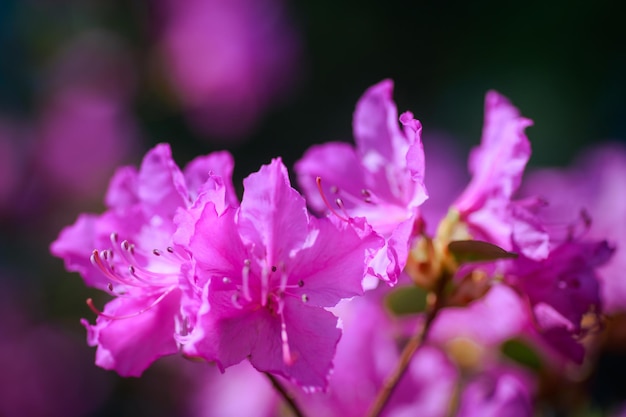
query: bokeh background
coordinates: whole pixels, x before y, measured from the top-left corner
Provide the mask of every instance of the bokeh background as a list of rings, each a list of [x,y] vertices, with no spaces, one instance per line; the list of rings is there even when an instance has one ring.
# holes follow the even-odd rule
[[[384,78],[393,78],[399,111],[412,110],[423,123],[427,163],[429,144],[444,139],[454,144],[449,150],[463,156],[480,139],[484,92],[493,88],[508,96],[536,124],[528,130],[534,151],[530,166],[564,165],[594,142],[626,139],[626,36],[620,4],[615,1],[530,1],[511,4],[493,0],[467,1],[267,0],[144,0],[1,0],[0,13],[0,416],[190,416],[188,399],[198,375],[195,366],[176,358],[159,362],[140,379],[122,379],[93,365],[94,350],[87,347],[79,317],[94,319],[84,300],[97,294],[84,286],[78,275],[65,272],[61,261],[49,256],[48,245],[81,211],[101,212],[108,179],[118,165],[139,163],[145,151],[158,142],[170,142],[178,164],[217,149],[230,149],[236,160],[235,183],[277,155],[290,167],[311,144],[334,140],[351,141],[351,116],[356,101],[366,88]]]

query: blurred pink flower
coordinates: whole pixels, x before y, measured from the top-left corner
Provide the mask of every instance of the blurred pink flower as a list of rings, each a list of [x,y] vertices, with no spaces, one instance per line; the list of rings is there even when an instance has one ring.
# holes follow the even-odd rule
[[[249,133],[273,104],[292,90],[295,84],[300,50],[298,35],[290,21],[286,11],[286,3],[281,0],[187,0],[182,2],[174,0],[158,0],[163,22],[159,41],[163,56],[163,65],[190,122],[199,131],[213,136],[217,139],[237,139]]]
[[[38,141],[37,149],[39,165],[45,180],[52,184],[56,189],[74,193],[80,196],[93,197],[101,194],[105,184],[115,168],[128,158],[135,145],[138,136],[133,122],[125,107],[118,102],[96,92],[84,89],[67,88],[48,100],[44,111],[39,122]]]
[[[65,45],[50,66],[45,85],[47,90],[41,99],[40,110],[34,134],[37,141],[35,156],[43,181],[59,190],[87,198],[101,195],[114,169],[128,159],[136,148],[139,137],[138,129],[129,108],[129,102],[134,92],[134,76],[130,59],[123,43],[108,32],[86,32]]]
[[[546,223],[556,225],[564,225],[580,217],[584,209],[591,220],[585,235],[591,239],[606,239],[616,244],[616,251],[612,259],[598,269],[600,284],[600,293],[605,313],[626,312],[626,282],[623,278],[623,272],[626,268],[626,201],[626,190],[624,186],[626,179],[626,146],[615,143],[609,143],[584,151],[569,169],[554,168],[537,170],[529,175],[522,191],[525,195],[537,194],[546,198],[550,203],[541,211]],[[581,233],[574,230],[566,230],[566,233]]]
[[[92,358],[83,341],[60,326],[50,322],[43,324],[35,324],[24,306],[28,303],[5,284],[9,281],[6,276],[1,276],[0,284],[0,415],[4,417],[80,417],[90,415],[97,410],[107,398],[111,390],[111,379],[101,371],[91,366]],[[35,295],[31,292],[27,295],[30,299]]]
[[[196,364],[194,372],[193,385],[191,397],[188,401],[189,414],[194,417],[240,417],[244,416],[267,417],[275,417],[279,408],[280,400],[267,377],[253,368],[247,360],[226,369],[223,374],[214,366],[201,366]]]
[[[338,346],[333,370],[327,391],[308,395],[300,395],[298,399],[307,415],[337,417],[360,417],[365,415],[385,380],[398,361],[400,355],[398,340],[402,338],[402,325],[391,317],[384,307],[382,295],[387,291],[387,287],[383,287],[341,303],[334,310],[342,320],[344,332]],[[427,417],[442,417],[446,415],[457,381],[457,370],[442,351],[433,346],[422,346],[415,354],[404,378],[401,380],[383,414],[388,417],[405,417],[417,415]]]

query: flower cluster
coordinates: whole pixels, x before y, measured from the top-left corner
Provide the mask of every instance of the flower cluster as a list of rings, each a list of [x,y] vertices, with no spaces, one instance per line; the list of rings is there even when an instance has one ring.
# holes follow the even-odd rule
[[[87,302],[97,315],[95,325],[84,320],[89,344],[97,347],[96,364],[125,376],[138,376],[158,357],[177,353],[216,364],[230,378],[210,378],[205,392],[222,392],[230,383],[256,390],[262,382],[237,365],[246,361],[277,385],[299,414],[335,416],[404,415],[532,415],[534,399],[546,374],[555,379],[578,368],[603,322],[605,305],[618,312],[625,305],[617,292],[605,291],[616,280],[603,272],[613,263],[614,247],[602,233],[590,233],[588,214],[565,219],[550,214],[554,209],[548,200],[534,196],[532,187],[522,198],[519,190],[531,150],[525,129],[533,123],[496,91],[487,92],[482,140],[469,157],[470,182],[457,197],[430,180],[430,193],[449,196],[449,209],[440,212],[435,234],[430,232],[435,210],[429,211],[422,127],[409,111],[398,115],[390,79],[368,89],[357,104],[353,122],[355,146],[340,141],[312,147],[294,167],[303,196],[291,186],[287,169],[278,157],[243,180],[244,194],[239,201],[232,183],[233,161],[229,153],[219,152],[193,160],[183,171],[173,162],[169,147],[163,143],[147,153],[140,168],[120,168],[111,182],[106,199],[107,209],[102,215],[83,214],[50,246],[54,255],[64,259],[68,270],[79,272],[87,284],[114,296],[100,312],[91,299]],[[239,415],[252,408],[248,403],[220,405],[224,398],[214,398],[209,408]],[[255,397],[257,415],[273,415],[279,403],[274,399]],[[439,167],[433,171],[443,175],[454,171]]]

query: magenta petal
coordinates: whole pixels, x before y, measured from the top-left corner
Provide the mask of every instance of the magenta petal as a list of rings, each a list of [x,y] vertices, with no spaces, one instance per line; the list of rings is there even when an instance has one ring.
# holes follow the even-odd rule
[[[307,202],[313,209],[323,212],[328,210],[316,183],[316,178],[321,177],[322,192],[333,205],[336,197],[335,187],[343,191],[348,195],[361,196],[361,190],[367,188],[364,178],[363,168],[353,146],[340,142],[331,142],[325,144],[312,146],[295,165],[294,169],[298,176],[298,183],[307,197]],[[346,208],[352,208],[356,202],[345,198],[343,202]],[[359,199],[358,204],[363,203]]]
[[[207,155],[195,158],[187,165],[183,171],[187,187],[193,193],[203,191],[205,182],[209,179],[210,175],[219,175],[222,179],[222,183],[225,187],[226,195],[226,200],[232,207],[237,207],[239,203],[232,181],[232,176],[234,168],[234,161],[232,155],[225,150],[220,152],[214,152]]]
[[[275,338],[280,342],[280,322],[265,309],[250,310],[233,308],[231,293],[222,291],[208,292],[209,298],[199,312],[196,328],[183,348],[184,352],[188,355],[201,357],[209,361],[215,361],[222,370],[240,362],[250,355],[252,350],[261,337],[261,343],[267,339],[271,340]],[[279,350],[277,354],[281,357]]]
[[[273,335],[271,340],[256,345],[251,354],[250,361],[259,370],[279,374],[291,380],[306,390],[326,389],[335,351],[341,332],[337,327],[337,317],[322,308],[312,307],[302,304],[299,300],[285,299],[285,326],[287,334],[289,350],[294,362],[288,365],[283,359],[284,353],[280,335],[280,321],[276,318],[272,318]],[[269,330],[270,324],[266,322]]]
[[[520,184],[524,169],[531,153],[530,144],[523,130],[532,124],[531,120],[521,117],[518,110],[503,96],[494,91],[489,91],[485,100],[485,118],[481,145],[473,150],[470,156],[469,168],[473,176],[472,180],[461,196],[457,200],[454,205],[464,216],[480,209],[489,201],[499,199],[504,203],[508,202]]]
[[[139,173],[138,196],[148,214],[157,213],[164,217],[173,218],[176,208],[187,205],[187,191],[183,174],[173,160],[170,147],[166,144],[159,144],[148,152],[144,158]]]
[[[466,307],[451,307],[441,311],[431,327],[430,340],[442,344],[459,337],[467,337],[480,344],[491,346],[497,345],[510,338],[523,334],[530,325],[530,316],[527,308],[518,294],[508,286],[502,285],[495,285],[484,297],[473,302]],[[490,323],[486,327],[485,323]]]
[[[207,279],[240,276],[243,260],[247,258],[247,253],[236,228],[235,223],[236,209],[228,208],[219,216],[212,204],[206,204],[202,210],[202,212],[194,226],[193,233],[189,241],[189,246],[193,253],[195,259],[202,271],[201,278]],[[179,229],[190,227],[182,222],[177,233],[182,233]],[[204,286],[204,281],[199,284]]]
[[[244,180],[244,193],[238,220],[240,232],[243,238],[255,245],[256,250],[265,250],[267,255],[260,252],[259,256],[267,256],[270,265],[275,265],[279,260],[288,258],[291,250],[301,247],[308,235],[308,214],[305,201],[295,189],[291,188],[287,171],[280,159],[274,159],[271,164],[262,166],[259,172],[252,174]]]
[[[51,244],[50,249],[52,254],[64,260],[66,269],[70,271],[77,272],[82,276],[88,286],[99,288],[105,290],[107,285],[107,280],[100,271],[93,267],[89,259],[96,239],[96,228],[98,220],[98,216],[87,214],[80,214],[74,224],[63,229],[56,240]]]
[[[83,322],[88,330],[88,341],[90,345],[98,345],[96,356],[96,364],[103,368],[116,371],[122,376],[140,376],[145,369],[153,362],[160,357],[177,353],[179,349],[174,339],[175,327],[175,314],[177,313],[180,293],[175,291],[168,295],[156,305],[148,310],[129,318],[111,319],[99,317],[94,326]],[[119,317],[135,314],[145,309],[155,301],[156,297],[140,298],[123,298],[119,297],[108,303],[104,310],[104,314]]]
[[[117,170],[110,182],[105,199],[107,207],[120,209],[121,208],[126,208],[139,203],[138,196],[138,171],[133,167],[127,166]]]
[[[398,124],[398,116],[397,109],[392,99],[393,87],[393,82],[387,79],[369,88],[358,101],[354,115],[353,130],[357,147],[368,169],[375,171],[381,169],[386,161],[395,161],[395,154],[396,142],[403,139]]]
[[[379,241],[376,235],[372,234],[362,238],[353,230],[351,225],[343,222],[336,226],[326,219],[319,220],[312,218],[311,223],[316,232],[312,234],[315,238],[311,245],[298,252],[293,262],[289,264],[289,269],[297,272],[297,276],[302,283],[302,287],[290,290],[295,294],[306,297],[308,304],[325,307],[333,307],[339,300],[362,294],[362,288],[361,284],[365,271],[364,260],[368,251]]]

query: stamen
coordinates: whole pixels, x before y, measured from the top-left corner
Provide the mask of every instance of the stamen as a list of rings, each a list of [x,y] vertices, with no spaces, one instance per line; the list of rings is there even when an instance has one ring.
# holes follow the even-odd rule
[[[305,303],[309,302],[309,298],[306,294],[302,294],[301,299],[303,303]]]
[[[114,273],[111,266],[111,269],[105,265],[101,258],[98,250],[94,250],[90,258],[91,263],[97,268],[108,278],[115,282],[120,283],[124,285],[137,286],[133,283],[125,279],[121,276]]]
[[[288,278],[284,264],[283,265],[281,261],[281,272],[280,285],[279,289],[282,294],[285,290],[287,286]]]
[[[248,301],[251,301],[252,299],[250,292],[249,283],[250,264],[251,264],[249,259],[245,259],[247,260],[244,260],[244,265],[242,269],[242,289],[244,298]]]
[[[295,357],[291,353],[288,340],[288,335],[286,330],[286,326],[284,316],[280,313],[281,319],[281,335],[283,362],[288,366],[294,365],[295,361]]]
[[[119,316],[114,316],[106,314],[97,309],[94,304],[92,298],[87,298],[86,303],[91,310],[97,315],[111,320],[118,320],[130,318],[138,316],[153,308],[157,305],[172,291],[177,287],[173,286],[166,291],[162,294],[148,306],[136,312],[127,315]]]
[[[157,249],[153,249],[152,253],[156,256],[161,256],[161,251]]]
[[[231,297],[231,301],[234,306],[238,309],[243,309],[243,307],[239,302],[239,298],[237,293],[234,293]]]
[[[330,211],[332,213],[338,218],[343,221],[348,222],[349,222],[349,219],[343,216],[336,212],[336,211],[331,205],[326,197],[322,188],[321,181],[321,177],[316,177],[316,183],[321,197],[324,203]],[[335,188],[335,193],[336,191],[336,186]],[[332,191],[332,186],[331,189]]]
[[[370,191],[366,189],[362,189],[361,192],[362,196],[364,197],[364,201],[367,203],[373,203],[372,198],[372,196]]]
[[[267,304],[267,300],[269,293],[269,273],[267,268],[265,267],[264,266],[261,272],[261,304],[264,308]]]

